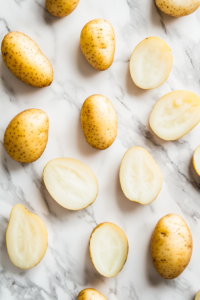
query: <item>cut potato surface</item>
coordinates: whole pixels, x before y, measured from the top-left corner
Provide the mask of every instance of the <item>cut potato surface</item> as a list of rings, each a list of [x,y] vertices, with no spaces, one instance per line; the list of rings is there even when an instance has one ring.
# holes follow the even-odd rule
[[[195,297],[195,300],[200,300],[200,292],[199,290]]]
[[[12,209],[6,233],[6,244],[9,257],[13,264],[19,268],[24,269],[28,269],[33,267],[37,265],[41,261],[45,254],[47,249],[48,239],[47,231],[44,223],[38,216],[34,214],[29,212],[23,205],[17,203]]]
[[[161,189],[162,185],[162,175],[160,170],[158,166],[147,150],[141,147],[131,147],[125,154],[122,160],[119,173],[119,177],[122,190],[124,194],[129,200],[143,204],[148,204],[155,200]]]
[[[106,277],[114,277],[120,272],[124,265],[127,259],[129,246],[128,245],[128,241],[126,236],[124,232],[119,227],[114,224],[110,223],[102,223],[95,228],[92,233],[90,237],[90,241],[89,250],[91,259],[94,266],[98,272],[102,275]]]
[[[77,300],[107,300],[100,292],[96,290],[91,288],[89,288],[82,290],[79,294]]]
[[[195,170],[200,177],[200,145],[199,145],[194,152],[193,157],[193,165]]]
[[[143,89],[151,89],[156,88],[164,83],[167,79],[171,70],[173,62],[173,57],[171,51],[169,47],[161,38],[154,37],[147,38],[137,45],[133,52],[131,57],[129,66],[132,79],[135,84],[139,87]]]
[[[180,138],[186,134],[190,131],[199,123],[200,119],[200,98],[195,94],[191,92],[187,91],[174,91],[163,96],[155,105],[150,116],[149,122],[151,128],[156,135],[165,140],[176,140]]]
[[[43,177],[46,188],[57,203],[66,208],[72,210],[79,210],[85,208],[90,205],[94,202],[97,196],[98,192],[98,182],[93,172],[85,165],[79,161],[71,158],[60,158],[50,161],[45,167],[43,173]]]

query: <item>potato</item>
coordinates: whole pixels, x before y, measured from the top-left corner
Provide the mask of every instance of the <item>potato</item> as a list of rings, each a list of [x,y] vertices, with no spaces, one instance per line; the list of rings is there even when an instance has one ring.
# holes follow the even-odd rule
[[[79,2],[79,0],[46,0],[46,9],[53,15],[59,17],[64,17],[68,15],[74,11],[77,6]]]
[[[82,290],[79,294],[77,300],[107,300],[100,292],[95,289],[89,288]]]
[[[16,204],[12,209],[6,233],[6,244],[9,257],[13,264],[17,267],[21,269],[28,269],[33,267],[37,265],[41,261],[45,254],[47,249],[48,241],[48,236],[46,228],[44,223],[38,216],[34,214],[29,212],[24,206],[20,204]]]
[[[198,291],[196,295],[194,300],[200,300],[200,291]]]
[[[188,15],[194,12],[200,5],[200,0],[155,0],[157,7],[164,13],[174,17],[180,17]]]
[[[101,95],[93,95],[86,99],[82,106],[81,113],[81,124],[84,135],[87,142],[94,148],[101,150],[108,148],[114,141],[117,135],[117,115],[115,110],[111,102],[105,97]]]
[[[37,109],[29,109],[22,112],[13,118],[9,124],[5,132],[4,137],[4,145],[7,152],[15,161],[23,163],[30,163],[35,161],[41,156],[45,149],[48,140],[49,120],[47,115],[44,111]]]
[[[85,165],[79,161],[71,158],[59,158],[50,161],[45,167],[43,171],[43,177],[44,183],[47,189],[55,201],[62,206],[68,209],[73,210],[78,210],[83,209],[87,207],[93,203],[96,199],[98,194],[98,182],[93,172]]]
[[[157,224],[153,233],[151,244],[151,254],[153,263],[158,273],[164,278],[169,279],[173,279],[179,276],[185,269],[189,263],[192,255],[193,245],[192,235],[186,223],[179,215],[173,214],[168,214],[159,220]]]
[[[143,89],[153,89],[158,87],[164,83],[167,79],[170,73],[172,67],[173,61],[173,57],[171,51],[169,47],[161,38],[154,37],[147,38],[137,45],[132,54],[130,61],[129,66],[131,77],[134,83],[139,87]]]
[[[194,152],[193,157],[193,165],[195,170],[200,177],[200,145],[199,145]]]
[[[156,135],[165,140],[171,141],[176,140],[187,134],[190,131],[200,122],[200,98],[195,94],[191,92],[187,91],[175,91],[167,94],[160,99],[155,105],[151,113],[149,121],[151,129]]]
[[[2,42],[1,49],[3,59],[6,65],[11,72],[19,79],[25,83],[31,86],[40,88],[49,86],[53,80],[53,69],[51,64],[41,51],[36,43],[30,38],[26,35],[20,32],[9,32],[4,38]]]
[[[117,225],[110,223],[106,222],[98,225],[93,231],[90,237],[89,249],[91,261],[98,272],[102,275],[106,277],[113,277],[117,275],[122,269],[127,259],[129,247],[127,238],[124,232]]]
[[[159,193],[162,187],[162,174],[158,166],[152,157],[147,150],[141,147],[131,147],[125,154],[120,165],[119,178],[122,190],[125,196],[130,200],[145,205],[150,203],[155,200]]]
[[[114,59],[115,49],[115,34],[112,25],[108,21],[101,19],[95,19],[86,24],[83,28],[81,32],[80,41],[81,49],[84,56],[90,65],[96,69],[102,71],[107,70],[112,64]]]

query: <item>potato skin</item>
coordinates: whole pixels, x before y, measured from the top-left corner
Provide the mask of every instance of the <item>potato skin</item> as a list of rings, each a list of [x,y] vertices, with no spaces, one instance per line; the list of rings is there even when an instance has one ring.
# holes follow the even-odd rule
[[[114,108],[111,102],[105,97],[101,95],[93,95],[86,99],[82,106],[81,113],[81,126],[87,142],[94,148],[101,150],[108,148],[114,141],[116,137],[117,133],[117,116]]]
[[[77,300],[107,300],[100,292],[95,289],[89,288],[82,290],[79,294],[77,298]]]
[[[159,220],[154,230],[151,242],[151,253],[152,259],[154,266],[159,274],[164,278],[169,279],[173,279],[179,276],[185,269],[189,263],[191,258],[193,248],[193,244],[192,235],[186,223],[179,215],[173,214],[168,214]]]
[[[81,32],[80,40],[81,50],[84,56],[90,65],[96,69],[102,71],[107,70],[112,64],[114,59],[115,49],[115,35],[114,30],[112,26],[108,21],[101,19],[95,19],[86,24],[83,28]]]
[[[68,15],[73,12],[79,3],[79,0],[46,0],[46,8],[49,12],[50,13],[55,16],[60,17],[64,17]]]
[[[45,149],[48,140],[49,120],[47,115],[44,111],[37,109],[28,109],[15,116],[11,121],[8,126],[5,132],[4,137],[4,145],[7,152],[15,161],[23,163],[30,163],[35,161],[41,156]]]
[[[200,1],[198,0],[187,0],[181,1],[181,5],[180,6],[180,1],[174,0],[155,0],[157,7],[164,13],[174,17],[180,17],[188,15],[194,12],[200,5]],[[179,3],[176,3],[177,2]]]
[[[20,32],[9,32],[4,38],[1,45],[1,50],[3,59],[6,65],[11,72],[20,80],[28,85],[39,88],[48,86],[52,83],[53,79],[53,69],[51,64],[41,51],[36,43],[30,38],[26,35]]]

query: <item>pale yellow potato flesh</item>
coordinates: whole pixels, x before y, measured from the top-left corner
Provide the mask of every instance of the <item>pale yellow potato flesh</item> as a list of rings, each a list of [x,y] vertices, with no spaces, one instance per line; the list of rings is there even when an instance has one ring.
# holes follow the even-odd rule
[[[127,259],[129,247],[127,238],[124,232],[117,225],[110,223],[102,223],[97,226],[93,231],[90,237],[89,249],[91,261],[98,272],[102,275],[106,277],[113,277],[117,275],[122,269]]]
[[[79,0],[46,0],[46,9],[53,15],[59,17],[64,17],[68,15],[73,12],[79,3]]]
[[[164,13],[174,17],[180,17],[188,15],[194,12],[200,5],[200,0],[155,0],[157,7]]]
[[[115,35],[114,30],[111,24],[107,21],[103,19],[95,19],[86,24],[83,28],[81,32],[80,41],[81,50],[84,56],[90,65],[96,69],[102,71],[107,70],[112,64],[114,59],[115,49]]]
[[[77,298],[77,300],[107,300],[100,292],[95,289],[89,288],[82,290],[79,294]]]
[[[153,132],[159,137],[164,140],[173,141],[171,140],[176,140],[187,134],[190,131],[199,123],[200,119],[200,98],[195,94],[191,92],[187,91],[174,91],[163,96],[155,105],[151,113],[149,121],[150,126]]]
[[[152,236],[151,245],[151,253],[152,259],[154,266],[159,274],[164,278],[169,279],[173,279],[179,276],[185,269],[189,263],[192,255],[193,245],[192,235],[186,223],[179,215],[173,214],[169,214],[160,219],[156,226]]]
[[[38,46],[31,38],[24,34],[20,32],[15,31],[7,34],[4,38],[1,45],[1,50],[3,59],[6,65],[11,72],[19,79],[23,82],[34,87],[40,88],[49,86],[53,80],[53,69],[51,64],[49,60],[43,54]]]
[[[105,97],[101,95],[93,95],[86,99],[82,106],[81,113],[81,124],[84,135],[87,142],[94,148],[101,150],[103,150],[111,146],[115,139],[117,135],[117,115],[115,110],[111,102]]]
[[[65,208],[72,210],[78,210],[83,209],[87,207],[93,203],[96,199],[98,194],[98,182],[94,174],[91,169],[79,161],[71,158],[59,158],[50,161],[45,167],[43,171],[43,179],[46,187],[53,199],[59,204]]]
[[[48,241],[48,236],[45,224],[38,216],[34,214],[29,212],[23,205],[17,203],[12,209],[6,233],[6,243],[8,254],[12,263],[17,267],[21,269],[28,269],[33,267],[37,265],[41,261],[45,254],[47,249]]]
[[[193,157],[193,165],[195,170],[200,177],[200,145],[199,145],[194,152]]]
[[[120,165],[119,178],[122,190],[125,196],[130,200],[145,205],[150,203],[155,200],[159,193],[162,187],[162,174],[158,166],[152,157],[147,150],[141,147],[131,147],[125,154]]]
[[[149,37],[144,40],[137,45],[132,54],[130,59],[129,68],[132,80],[139,87],[143,89],[153,89],[158,87],[164,83],[167,79],[170,73],[172,66],[173,62],[173,58],[171,50],[167,44],[161,39],[157,37]]]
[[[196,295],[194,300],[200,300],[200,291],[198,291]]]
[[[4,137],[4,145],[7,152],[15,161],[23,163],[30,163],[35,161],[41,156],[45,149],[48,140],[49,120],[47,115],[44,111],[37,109],[29,109],[22,112],[13,118],[9,124],[5,132]]]

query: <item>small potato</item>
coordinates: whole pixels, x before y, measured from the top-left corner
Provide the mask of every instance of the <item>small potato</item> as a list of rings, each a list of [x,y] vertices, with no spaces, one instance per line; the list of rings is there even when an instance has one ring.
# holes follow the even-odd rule
[[[68,15],[74,11],[77,6],[79,2],[79,0],[46,0],[46,9],[53,15],[59,17],[64,17]]]
[[[157,7],[164,13],[174,17],[180,17],[188,15],[194,12],[200,5],[200,0],[155,0]]]
[[[77,300],[107,300],[100,292],[95,289],[89,288],[82,290],[79,294]]]
[[[116,137],[117,133],[117,116],[114,108],[111,102],[105,97],[101,95],[93,95],[86,99],[82,106],[81,113],[81,126],[87,142],[94,148],[101,150],[108,148],[114,141]]]
[[[30,163],[35,161],[41,156],[45,149],[48,140],[49,120],[47,115],[44,111],[37,109],[29,109],[22,112],[13,118],[9,124],[5,132],[4,137],[4,144],[5,148],[8,153],[15,161],[23,163]]]
[[[194,300],[200,300],[200,291],[198,291],[196,295]]]
[[[81,49],[84,56],[90,65],[96,69],[102,71],[107,70],[112,64],[114,59],[115,49],[115,34],[112,25],[108,21],[101,19],[95,19],[86,24],[83,28],[81,32],[80,41]]]
[[[173,214],[169,214],[160,219],[156,226],[152,236],[151,247],[151,254],[153,263],[158,273],[164,278],[169,279],[173,279],[179,276],[185,269],[189,263],[192,255],[193,245],[192,235],[186,223],[179,215]]]
[[[51,64],[41,51],[37,44],[30,38],[26,35],[20,32],[9,32],[4,38],[2,42],[1,49],[3,59],[6,65],[11,72],[19,79],[28,85],[40,88],[49,86],[53,80],[53,69]]]

